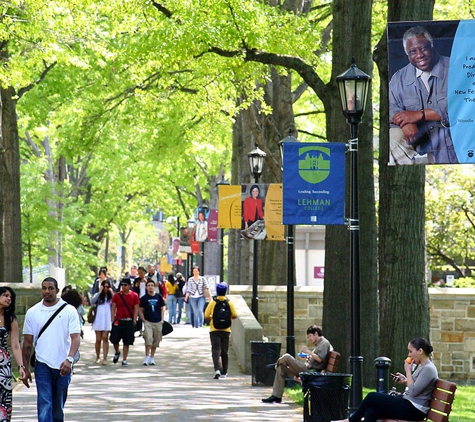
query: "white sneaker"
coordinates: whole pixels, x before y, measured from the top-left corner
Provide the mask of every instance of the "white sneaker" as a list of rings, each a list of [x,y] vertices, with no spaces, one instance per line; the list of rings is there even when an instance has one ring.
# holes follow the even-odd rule
[[[223,379],[227,377],[227,374],[221,374],[221,376],[219,376]]]
[[[144,358],[143,365],[144,366],[148,366],[149,364],[149,358],[150,360],[149,356],[147,356]]]
[[[150,357],[148,365],[149,364],[151,366],[155,366],[155,364],[156,366],[155,361],[153,357]]]
[[[214,377],[212,378],[216,379],[219,379],[221,375],[221,374],[220,370],[216,370],[215,373]]]

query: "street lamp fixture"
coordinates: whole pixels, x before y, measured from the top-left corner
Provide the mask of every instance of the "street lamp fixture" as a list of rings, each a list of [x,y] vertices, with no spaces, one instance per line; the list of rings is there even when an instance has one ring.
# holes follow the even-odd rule
[[[253,175],[256,183],[257,183],[263,171],[264,161],[267,154],[256,146],[254,150],[253,150],[247,154],[248,156],[251,174]]]
[[[294,271],[295,263],[294,240],[294,225],[287,225],[287,305],[287,337],[286,339],[287,353],[295,357],[295,346],[294,323]],[[289,135],[279,142],[282,166],[282,172],[284,168],[284,144],[292,142],[299,142],[296,138],[292,136],[292,131],[289,129]]]
[[[336,80],[338,84],[343,113],[350,125],[358,125],[361,121],[368,95],[371,77],[357,68],[353,57],[351,66],[347,71],[337,76]]]
[[[252,298],[251,309],[254,316],[258,321],[258,261],[257,263],[258,255],[258,241],[255,239],[253,239],[253,279]],[[254,182],[258,183],[263,171],[264,161],[267,154],[256,146],[254,150],[248,153],[249,162],[251,174],[254,176]]]
[[[351,138],[348,144],[348,148],[350,163],[350,213],[348,223],[348,228],[350,232],[350,267],[351,289],[351,355],[349,359],[351,365],[353,378],[352,383],[352,391],[350,399],[350,412],[355,412],[362,400],[362,366],[363,358],[360,351],[360,280],[359,257],[359,222],[358,199],[358,171],[357,167],[358,149],[358,127],[365,108],[371,77],[356,67],[355,61],[353,58],[351,66],[348,70],[336,78],[339,89],[343,112],[351,129]]]
[[[218,240],[220,248],[220,282],[224,282],[224,241],[223,243],[224,237],[224,230],[221,228],[218,229],[219,234],[219,238]],[[216,184],[219,190],[219,186],[226,185],[231,185],[228,181],[223,178],[218,182]]]

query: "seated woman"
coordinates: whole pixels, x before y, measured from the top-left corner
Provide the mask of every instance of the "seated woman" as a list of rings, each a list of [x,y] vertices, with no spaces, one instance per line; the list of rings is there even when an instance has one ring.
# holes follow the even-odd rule
[[[381,419],[401,419],[411,421],[419,421],[423,420],[429,410],[429,406],[434,388],[438,378],[438,372],[430,357],[433,350],[432,346],[424,338],[415,338],[408,345],[408,357],[413,360],[409,364],[407,359],[404,364],[405,376],[399,372],[393,377],[396,382],[401,383],[405,383],[407,387],[402,397],[394,396],[383,393],[377,393],[373,392],[368,394],[354,413],[349,418],[338,422],[359,422],[364,418],[365,422],[375,422]],[[416,370],[412,374],[412,365],[417,364]]]

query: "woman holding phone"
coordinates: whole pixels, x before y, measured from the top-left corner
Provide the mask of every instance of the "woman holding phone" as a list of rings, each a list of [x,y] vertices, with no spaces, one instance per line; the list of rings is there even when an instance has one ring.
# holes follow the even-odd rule
[[[405,374],[399,373],[392,375],[394,380],[399,383],[407,385],[407,389],[402,396],[394,396],[383,393],[369,393],[362,402],[358,408],[345,422],[360,422],[363,417],[365,422],[375,422],[381,419],[400,419],[410,421],[419,421],[424,419],[429,410],[429,406],[438,376],[437,370],[431,359],[431,354],[433,350],[432,346],[424,338],[414,338],[408,345],[408,358],[404,362],[404,370]],[[416,366],[414,373],[412,370],[414,363]]]

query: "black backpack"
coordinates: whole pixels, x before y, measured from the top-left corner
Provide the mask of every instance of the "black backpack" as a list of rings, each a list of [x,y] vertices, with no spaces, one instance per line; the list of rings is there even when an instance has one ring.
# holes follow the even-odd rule
[[[216,303],[213,312],[213,325],[215,329],[225,329],[231,327],[231,311],[227,298],[223,301],[216,299],[214,299]]]

